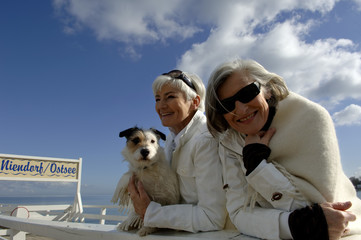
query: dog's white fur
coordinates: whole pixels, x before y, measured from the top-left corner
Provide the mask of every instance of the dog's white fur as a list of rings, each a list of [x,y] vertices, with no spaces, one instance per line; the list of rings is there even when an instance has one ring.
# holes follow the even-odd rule
[[[119,181],[111,201],[120,205],[128,207],[132,206],[131,200],[128,193],[127,189],[130,177],[134,174],[137,181],[142,181],[145,190],[151,199],[151,200],[159,203],[162,205],[178,204],[180,196],[178,182],[175,172],[171,170],[169,164],[166,160],[164,150],[159,144],[160,137],[157,130],[152,129],[146,130],[140,129],[135,127],[119,133],[127,138],[127,142],[126,147],[122,150],[122,154],[125,160],[129,162],[129,171],[124,174]],[[128,230],[136,228],[141,228],[138,232],[139,236],[144,236],[157,230],[154,228],[143,226],[143,221],[138,214],[133,211],[135,210],[130,210],[127,219],[118,226],[118,230]]]

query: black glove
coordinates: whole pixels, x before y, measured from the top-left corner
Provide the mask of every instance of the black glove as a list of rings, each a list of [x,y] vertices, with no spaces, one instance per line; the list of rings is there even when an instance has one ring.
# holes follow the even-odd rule
[[[246,176],[248,176],[260,163],[263,159],[267,159],[271,153],[271,149],[267,146],[263,144],[257,143],[252,143],[254,144],[249,144],[244,147],[243,150],[243,159],[244,165],[247,170],[246,172]]]
[[[311,206],[309,206],[293,211],[290,215],[288,220],[291,233],[294,240],[329,240],[328,231],[328,227],[326,219],[322,209],[319,204],[314,204]]]

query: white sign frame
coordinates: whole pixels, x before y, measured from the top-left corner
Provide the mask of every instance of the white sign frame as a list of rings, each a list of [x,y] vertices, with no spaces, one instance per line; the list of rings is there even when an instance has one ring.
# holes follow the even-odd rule
[[[33,176],[29,177],[0,176],[0,180],[11,181],[27,181],[50,182],[48,181],[57,182],[77,182],[77,188],[72,210],[72,214],[83,213],[83,209],[81,195],[80,190],[81,186],[82,164],[82,158],[76,159],[55,158],[49,157],[43,157],[22,155],[4,154],[0,153],[0,171],[1,172],[1,168],[5,168],[5,164],[2,160],[6,159],[7,160],[21,160],[33,162],[45,162],[52,163],[53,168],[55,163],[56,168],[57,167],[56,163],[63,164],[61,163],[68,164],[77,164],[77,173],[75,178],[67,179],[63,177],[55,177],[57,176],[48,177],[40,175],[40,177]],[[14,167],[14,165],[8,165],[13,163],[7,162],[6,165],[9,168]],[[58,167],[59,172],[65,169]],[[18,167],[16,165],[15,169]]]

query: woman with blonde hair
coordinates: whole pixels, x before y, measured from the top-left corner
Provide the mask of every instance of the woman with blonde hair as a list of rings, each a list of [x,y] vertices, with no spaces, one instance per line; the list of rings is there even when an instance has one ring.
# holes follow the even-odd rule
[[[166,156],[177,175],[180,187],[181,200],[180,204],[163,206],[150,200],[141,183],[136,185],[133,178],[128,187],[136,211],[144,220],[144,226],[151,227],[177,229],[192,232],[220,230],[224,227],[227,215],[225,207],[226,200],[222,182],[221,164],[217,152],[217,143],[208,131],[206,123],[206,118],[203,113],[204,109],[205,88],[201,80],[197,75],[183,72],[178,70],[174,70],[156,77],[152,85],[155,98],[155,107],[163,126],[168,127],[171,133],[166,138],[165,148]]]

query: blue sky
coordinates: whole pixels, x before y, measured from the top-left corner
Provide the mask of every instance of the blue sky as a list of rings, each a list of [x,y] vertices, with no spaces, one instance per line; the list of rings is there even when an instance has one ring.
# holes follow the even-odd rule
[[[268,69],[284,77],[290,89],[323,105],[330,113],[334,120],[339,141],[343,167],[347,176],[361,176],[360,138],[361,133],[361,38],[358,27],[361,20],[361,0],[281,1],[277,0],[257,1],[242,1],[142,0],[133,1],[113,0],[64,0],[44,1],[6,0],[0,2],[0,88],[1,92],[0,109],[0,153],[65,158],[83,158],[82,192],[86,194],[112,194],[118,180],[127,168],[120,153],[126,141],[118,137],[118,132],[135,125],[146,128],[154,127],[167,134],[168,130],[161,125],[155,110],[151,85],[156,76],[175,68],[197,73],[206,84],[211,71],[223,61],[237,57],[255,59]],[[64,194],[74,190],[74,185],[1,181],[0,196],[43,194]]]

